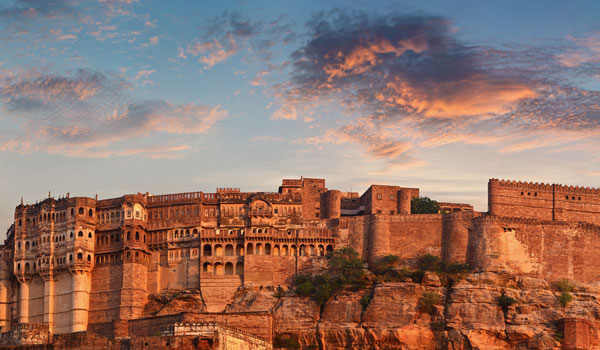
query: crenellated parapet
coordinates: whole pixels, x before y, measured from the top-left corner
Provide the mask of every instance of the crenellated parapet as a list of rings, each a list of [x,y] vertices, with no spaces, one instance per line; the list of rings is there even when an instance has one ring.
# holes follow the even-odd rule
[[[491,187],[517,189],[523,189],[543,191],[551,191],[553,186],[552,184],[534,182],[520,181],[500,179],[493,178],[489,180],[489,186]]]

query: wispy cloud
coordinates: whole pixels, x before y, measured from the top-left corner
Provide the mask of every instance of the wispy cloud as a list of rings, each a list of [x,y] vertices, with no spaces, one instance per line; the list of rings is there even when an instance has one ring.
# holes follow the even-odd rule
[[[183,49],[179,49],[178,58],[187,59],[187,54],[198,58],[198,62],[203,64],[203,69],[209,69],[216,64],[227,61],[230,57],[242,51],[248,51],[263,58],[268,57],[270,48],[279,43],[287,44],[296,36],[286,18],[282,16],[270,22],[253,20],[235,12],[226,12],[221,15],[210,19],[201,27],[201,35]]]
[[[0,5],[0,18],[5,18],[11,20],[33,20],[38,17],[53,18],[58,18],[66,16],[72,16],[78,14],[78,12],[71,1],[67,0],[16,0],[8,4]]]
[[[153,147],[160,147],[161,142],[170,142],[168,135],[204,134],[214,127],[218,121],[226,117],[226,113],[221,107],[196,104],[174,104],[167,101],[155,99],[149,100],[133,101],[126,95],[130,85],[115,76],[101,73],[80,70],[69,76],[51,75],[34,71],[29,71],[5,77],[0,80],[0,96],[10,121],[19,127],[14,136],[4,135],[0,141],[0,149],[24,152],[37,151],[64,154],[72,156],[95,156],[144,153],[128,151],[132,147],[114,148],[115,144],[137,139],[144,140],[148,135],[161,134],[160,141],[153,142]],[[140,80],[149,75],[152,71],[139,71]],[[179,145],[177,151],[188,149],[190,145]]]
[[[373,158],[389,159],[393,163],[415,164],[414,148],[434,147],[457,142],[480,144],[501,145],[504,153],[539,144],[560,145],[558,140],[533,141],[525,139],[523,135],[543,137],[541,133],[556,130],[585,131],[600,136],[600,93],[575,87],[563,79],[560,60],[547,52],[552,48],[493,48],[464,43],[457,39],[449,21],[442,17],[393,14],[382,16],[336,10],[315,16],[307,23],[308,33],[306,42],[292,54],[289,79],[270,87],[270,91],[278,100],[280,106],[272,115],[272,119],[295,119],[303,117],[305,113],[331,105],[332,100],[341,102],[345,109],[336,120],[343,125],[334,131],[326,128],[319,137],[319,142],[347,142],[359,144]],[[593,51],[598,41],[586,37],[577,43]]]

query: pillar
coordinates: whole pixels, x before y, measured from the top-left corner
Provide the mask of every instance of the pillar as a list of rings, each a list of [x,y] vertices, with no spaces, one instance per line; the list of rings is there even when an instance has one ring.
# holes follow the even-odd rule
[[[71,309],[72,315],[71,332],[79,332],[87,330],[89,303],[89,296],[90,282],[87,273],[74,273],[72,276],[72,298]]]
[[[18,317],[19,323],[28,323],[29,319],[29,286],[28,281],[20,281],[19,288],[19,294],[18,298],[19,310],[19,315]]]
[[[9,295],[8,290],[10,282],[6,280],[0,280],[0,327],[2,332],[7,332],[10,328],[10,321],[8,313],[9,308],[8,307],[8,297]]]
[[[44,282],[44,323],[48,325],[50,333],[53,333],[54,329],[54,281],[51,275]]]

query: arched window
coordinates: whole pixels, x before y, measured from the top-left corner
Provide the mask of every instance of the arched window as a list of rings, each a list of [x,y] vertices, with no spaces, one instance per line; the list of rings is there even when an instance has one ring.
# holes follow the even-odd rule
[[[19,219],[18,224],[18,226],[21,226],[22,225],[22,221],[23,220]]]
[[[135,239],[138,240],[139,240],[139,233],[137,230],[135,234]]]
[[[28,241],[25,243],[25,249],[28,249],[30,245]]]
[[[225,248],[225,256],[233,256],[234,254],[234,252],[233,245],[229,244],[227,244]]]
[[[234,268],[232,263],[231,262],[227,262],[225,265],[225,275],[233,275],[234,271]]]
[[[29,263],[26,263],[25,266],[25,271],[29,271],[30,267]]]
[[[218,245],[215,245],[215,256],[223,256],[223,249],[221,245],[220,244],[216,244]]]
[[[212,254],[212,249],[211,245],[207,244],[205,244],[203,248],[203,256],[211,256]]]
[[[271,255],[271,245],[268,243],[265,244],[265,249],[264,254],[267,255]]]
[[[92,238],[92,235],[91,230],[88,234],[88,238]]]
[[[224,275],[224,267],[222,263],[215,263],[214,268],[214,274],[217,275]]]
[[[73,238],[73,232],[70,232],[70,238]]]
[[[248,243],[246,250],[246,254],[248,255],[252,255],[254,254],[253,245],[252,243]]]
[[[255,249],[256,247],[255,252],[256,255],[261,255],[263,254],[262,245],[261,243],[257,243]]]
[[[82,207],[80,207],[78,211],[79,215],[83,215],[84,213],[84,208]]]
[[[275,245],[273,248],[273,255],[276,256],[280,256],[280,250],[279,245]]]
[[[306,256],[306,247],[303,243],[300,247],[299,252],[299,256]]]
[[[309,252],[310,256],[315,256],[316,254],[315,250],[315,246],[311,244],[309,247]]]
[[[329,255],[333,252],[333,246],[331,245],[327,245],[326,251],[328,256]]]
[[[285,245],[282,247],[281,256],[288,256],[288,247],[289,246]]]
[[[197,229],[193,229],[192,235],[195,236],[199,235],[198,234],[198,230]]]
[[[131,234],[128,230],[127,235],[127,239],[128,241],[131,240]]]
[[[77,259],[80,260],[84,259],[83,258],[83,255],[80,251],[77,255]]]
[[[211,264],[207,262],[203,264],[203,272],[206,273],[212,274],[213,272],[213,268]]]
[[[242,244],[238,244],[236,247],[236,255],[239,256],[243,256],[244,254],[244,248]]]
[[[323,245],[319,245],[318,248],[318,254],[319,256],[323,256],[325,255],[324,253],[324,249]]]
[[[73,260],[73,256],[71,253],[69,256],[69,261],[72,262]]]
[[[188,236],[190,236],[190,232],[189,229],[186,229],[186,236],[190,237]]]
[[[81,231],[78,232],[78,237],[83,237],[83,232]]]
[[[87,257],[87,261],[90,262],[91,262],[91,255],[88,254]]]

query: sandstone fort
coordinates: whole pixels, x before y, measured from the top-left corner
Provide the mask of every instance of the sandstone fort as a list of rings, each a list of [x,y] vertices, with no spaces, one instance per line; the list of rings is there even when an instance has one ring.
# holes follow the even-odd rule
[[[491,179],[488,183],[488,212],[477,212],[468,204],[440,203],[440,214],[411,214],[411,200],[419,195],[419,189],[373,184],[362,194],[328,189],[323,178],[284,179],[276,192],[242,192],[236,188],[219,188],[213,193],[197,192],[157,195],[142,192],[109,199],[70,196],[48,197],[34,204],[19,204],[0,252],[0,346],[42,345],[57,348],[123,348],[126,339],[127,348],[181,348],[270,349],[277,334],[291,334],[306,348],[310,344],[329,349],[345,348],[354,342],[364,342],[383,349],[387,340],[391,348],[455,349],[536,348],[590,349],[600,347],[597,328],[598,316],[587,311],[600,309],[583,295],[576,294],[576,301],[588,300],[578,309],[549,312],[561,307],[525,301],[525,285],[536,285],[546,303],[556,303],[548,298],[551,282],[566,278],[576,284],[593,286],[600,281],[600,189]],[[490,279],[494,297],[469,309],[474,302],[460,299],[460,288],[472,288],[468,297],[476,299],[484,286],[472,278],[450,290],[427,277],[422,284],[398,282],[395,286],[380,284],[372,290],[369,305],[362,307],[351,295],[341,296],[321,309],[300,298],[293,304],[285,298],[261,309],[257,303],[261,295],[293,286],[295,277],[324,270],[331,252],[344,247],[353,248],[368,267],[386,255],[396,255],[409,267],[426,254],[437,256],[447,263],[468,264],[479,280]],[[437,319],[415,312],[418,296],[429,290],[437,291],[445,300]],[[504,310],[492,300],[502,293],[513,290],[519,303]],[[330,333],[336,323],[352,329],[343,335]],[[441,330],[430,327],[420,326],[442,321]],[[390,290],[401,290],[399,298],[389,297]],[[386,328],[369,337],[368,330]],[[386,320],[374,321],[379,313]],[[490,345],[477,348],[477,341]],[[494,320],[477,320],[482,315]],[[536,330],[525,333],[523,326]]]

